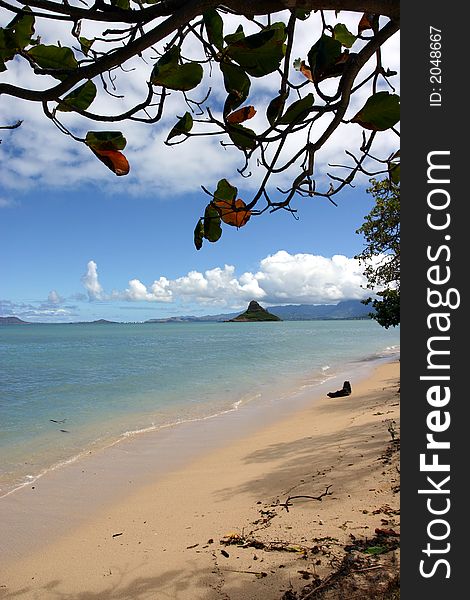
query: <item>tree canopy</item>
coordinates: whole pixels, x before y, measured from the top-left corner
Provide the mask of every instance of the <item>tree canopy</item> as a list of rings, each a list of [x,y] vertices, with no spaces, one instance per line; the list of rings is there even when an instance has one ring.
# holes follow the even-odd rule
[[[194,245],[199,249],[205,240],[215,242],[222,236],[222,224],[242,228],[253,215],[282,209],[296,213],[295,198],[323,197],[335,204],[334,196],[351,185],[358,174],[386,174],[390,181],[399,179],[398,135],[399,99],[392,81],[397,74],[382,63],[382,47],[399,29],[399,0],[228,0],[222,4],[213,0],[0,0],[1,17],[0,38],[0,103],[6,96],[41,105],[44,115],[66,135],[85,146],[118,177],[129,173],[131,162],[126,155],[125,122],[156,124],[172,110],[171,99],[178,94],[185,112],[172,115],[173,123],[168,129],[165,144],[174,146],[197,136],[217,136],[224,148],[238,150],[241,159],[235,173],[229,172],[209,191],[201,173],[201,187],[207,197],[194,231]],[[340,126],[345,126],[345,160],[331,165],[332,171],[321,169],[321,152]],[[396,135],[396,149],[383,156],[374,152],[374,143],[385,131]],[[233,179],[254,177],[256,173],[256,190],[248,197],[241,198]],[[307,24],[311,32],[301,56],[294,54],[296,35]],[[354,152],[347,147],[348,127],[362,130],[359,146]],[[18,122],[2,124],[4,130],[20,126],[25,105],[18,103]],[[72,112],[81,116],[86,127],[68,119]],[[255,91],[256,83],[268,81],[265,87]],[[8,77],[13,66],[16,76]],[[124,94],[127,108],[122,109]]]
[[[357,232],[363,234],[366,242],[365,248],[356,258],[366,265],[364,273],[367,279],[369,288],[373,289],[382,288],[377,294],[381,299],[374,299],[370,298],[364,303],[371,304],[375,311],[371,316],[381,325],[386,328],[398,325],[400,321],[400,187],[396,177],[379,181],[372,179],[371,186],[367,191],[372,194],[375,200],[374,206]]]

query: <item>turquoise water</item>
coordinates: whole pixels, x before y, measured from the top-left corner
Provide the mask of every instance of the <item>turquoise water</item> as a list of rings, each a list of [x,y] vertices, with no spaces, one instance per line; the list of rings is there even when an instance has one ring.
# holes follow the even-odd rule
[[[0,330],[0,496],[36,478],[43,472],[74,459],[82,453],[114,443],[125,436],[226,412],[243,409],[244,404],[264,400],[284,402],[302,387],[315,386],[329,378],[357,368],[378,358],[397,355],[399,342],[399,330],[385,330],[373,321],[318,321],[262,323],[121,324],[3,326]]]

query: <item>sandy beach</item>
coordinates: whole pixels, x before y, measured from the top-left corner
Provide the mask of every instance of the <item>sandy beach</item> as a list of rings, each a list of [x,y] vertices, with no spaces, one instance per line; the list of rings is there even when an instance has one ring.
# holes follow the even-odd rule
[[[87,470],[86,464],[75,465],[74,483],[88,497],[87,510],[70,498],[77,495],[77,488],[69,482],[66,496],[61,496],[62,479],[38,482],[35,488],[8,497],[0,508],[0,517],[11,524],[3,531],[0,577],[0,599],[77,600],[282,600],[309,598],[395,598],[399,565],[399,362],[380,364],[363,382],[352,382],[352,395],[341,398],[326,398],[325,389],[305,407],[264,426],[252,427],[246,435],[207,445],[207,451],[202,451],[203,439],[191,460],[169,462],[169,468],[154,478],[139,476],[136,462],[134,485],[128,485],[129,471],[124,474],[120,493],[93,495],[91,484],[81,486],[77,475]],[[101,475],[116,468],[108,452]],[[15,533],[15,518],[21,523],[21,532]],[[37,504],[38,492],[42,492],[42,504]]]

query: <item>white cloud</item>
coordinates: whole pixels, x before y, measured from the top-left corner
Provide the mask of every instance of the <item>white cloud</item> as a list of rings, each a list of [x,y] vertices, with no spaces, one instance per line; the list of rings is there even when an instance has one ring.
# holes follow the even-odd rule
[[[292,255],[284,251],[280,251],[260,261],[260,269],[254,276],[266,294],[265,301],[272,303],[279,302],[308,303],[321,304],[336,303],[341,300],[363,298],[365,294],[361,286],[365,284],[363,270],[356,259],[338,255],[328,258],[322,256],[307,254],[298,254]]]
[[[163,276],[148,285],[135,278],[130,280],[127,289],[106,294],[98,280],[96,263],[92,261],[88,262],[87,273],[82,279],[90,299],[111,301],[124,300],[131,302],[157,302],[162,303],[179,302],[204,306],[238,307],[253,299],[260,300],[268,304],[334,304],[342,300],[353,299],[362,299],[370,294],[365,288],[366,280],[363,274],[364,266],[359,264],[358,260],[341,255],[326,257],[309,254],[291,254],[281,250],[260,261],[259,268],[256,272],[245,272],[238,277],[234,266],[228,265],[207,270],[205,272],[191,271],[185,275],[172,280]]]
[[[0,316],[15,316],[26,321],[37,322],[55,322],[60,321],[65,322],[69,321],[74,317],[78,316],[75,306],[67,306],[63,307],[55,306],[49,303],[34,303],[14,302],[7,300],[0,300]]]
[[[86,273],[82,277],[82,282],[84,286],[87,291],[88,297],[90,301],[96,300],[100,300],[104,298],[103,293],[103,289],[98,279],[97,264],[91,259],[87,264],[87,269]]]
[[[48,303],[52,305],[57,305],[62,303],[64,299],[60,296],[56,290],[51,290],[48,295]]]

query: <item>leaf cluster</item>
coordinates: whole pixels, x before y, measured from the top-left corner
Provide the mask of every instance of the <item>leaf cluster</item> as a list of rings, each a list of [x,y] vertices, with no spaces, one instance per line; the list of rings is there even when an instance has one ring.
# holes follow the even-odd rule
[[[214,242],[220,238],[223,225],[244,227],[251,216],[283,209],[295,214],[292,204],[296,197],[323,198],[335,204],[333,197],[352,184],[358,174],[372,175],[366,166],[374,161],[395,185],[399,183],[399,154],[383,159],[372,154],[373,142],[382,131],[394,132],[398,137],[399,98],[389,80],[397,74],[383,67],[380,49],[385,42],[399,30],[399,2],[395,0],[345,0],[343,9],[357,11],[357,30],[351,32],[341,19],[341,11],[325,12],[338,6],[329,0],[306,0],[303,9],[284,10],[279,0],[266,0],[251,8],[242,0],[229,0],[223,4],[208,0],[185,2],[178,0],[107,0],[74,6],[68,2],[2,0],[2,12],[13,16],[0,30],[0,73],[19,60],[30,67],[32,76],[40,85],[0,83],[0,97],[9,96],[41,104],[45,115],[65,134],[88,147],[98,159],[118,177],[130,173],[130,164],[123,152],[126,145],[125,132],[118,130],[71,130],[66,124],[67,113],[75,112],[91,122],[116,123],[132,121],[154,124],[162,119],[169,96],[180,93],[188,109],[167,132],[165,144],[176,145],[198,136],[217,136],[222,148],[229,146],[239,153],[242,162],[236,175],[249,178],[254,169],[262,173],[258,189],[243,201],[228,181],[233,173],[220,180],[195,228],[194,243],[199,250],[203,239]],[[338,175],[317,168],[321,151],[339,126],[360,129],[363,140],[357,154],[345,149],[347,164],[333,165]],[[147,94],[131,108],[119,114],[110,105],[119,98],[119,77],[130,60],[142,60],[147,72]],[[65,22],[77,44],[44,44],[36,31],[45,20]],[[302,58],[291,56],[298,27],[304,20],[317,20],[322,32],[312,39]],[[277,92],[265,101],[252,93],[252,82],[268,77],[278,79]],[[211,95],[211,78],[218,71],[226,93],[223,103]],[[359,111],[347,118],[354,93],[367,89],[367,98]],[[109,98],[109,113],[93,111],[98,96]],[[239,15],[241,22],[235,30],[228,28],[226,15]],[[290,178],[287,190],[273,183],[282,176]],[[202,52],[195,58],[187,54],[196,42]],[[96,24],[108,24],[101,36],[96,35]],[[248,34],[244,30],[248,21],[256,31]]]

